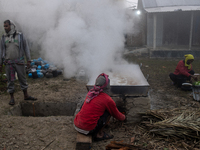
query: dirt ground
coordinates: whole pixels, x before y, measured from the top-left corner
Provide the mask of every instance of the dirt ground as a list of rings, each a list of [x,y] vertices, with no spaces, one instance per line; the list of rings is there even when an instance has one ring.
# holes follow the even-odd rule
[[[0,92],[0,149],[7,150],[11,150],[15,149],[24,150],[74,150],[76,145],[76,132],[73,127],[73,120],[74,116],[54,116],[40,117],[28,116],[30,117],[8,115],[9,110],[14,108],[8,105],[9,99],[9,94],[5,92]],[[154,59],[134,57],[129,54],[125,58],[130,62],[142,64],[141,70],[145,76],[149,76],[148,81],[150,85],[149,94],[151,109],[156,109],[169,108],[167,109],[177,108],[182,106],[190,108],[197,108],[200,106],[199,102],[193,100],[192,93],[191,91],[183,91],[172,85],[168,76],[170,72],[173,72],[177,64],[180,59]],[[86,83],[82,81],[78,81],[74,78],[67,80],[63,80],[63,76],[61,75],[55,78],[28,79],[29,86],[28,91],[30,95],[38,98],[37,102],[52,102],[56,103],[73,102],[78,103],[84,99],[87,92]],[[106,131],[114,135],[114,139],[106,141],[97,142],[93,142],[91,149],[94,150],[103,150],[107,144],[114,140],[117,141],[122,141],[126,143],[130,143],[132,137],[135,137],[135,144],[140,145],[141,149],[162,149],[166,150],[175,149],[186,149],[181,146],[177,146],[178,141],[171,141],[167,138],[162,138],[158,136],[152,136],[141,131],[138,126],[133,124],[120,122],[113,119],[111,119],[109,126]],[[15,96],[16,102],[15,107],[22,102],[24,102],[23,95],[18,82],[16,80],[16,89]],[[194,60],[193,67],[196,72],[200,73],[200,61]]]

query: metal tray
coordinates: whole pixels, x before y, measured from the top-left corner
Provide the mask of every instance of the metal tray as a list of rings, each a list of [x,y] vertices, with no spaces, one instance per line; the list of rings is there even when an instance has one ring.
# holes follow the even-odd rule
[[[122,72],[118,73],[119,71],[117,68],[113,69],[112,72],[105,72],[109,75],[110,83],[110,96],[121,96],[119,95],[126,96],[148,96],[149,86],[148,79],[144,77],[144,76],[139,66],[139,65],[130,66],[122,65],[118,67],[123,68],[123,72],[120,68],[121,71]],[[92,88],[93,88],[94,85],[95,84],[90,81],[95,81],[95,78],[91,78],[91,79],[87,84],[86,86],[88,91]],[[133,69],[134,71],[134,72],[132,71]],[[130,70],[127,70],[128,69]]]
[[[197,101],[200,101],[200,86],[194,86],[192,87],[193,95],[193,99]]]
[[[148,96],[149,85],[136,86],[120,85],[111,85],[110,88],[110,96],[116,96],[120,95],[127,96]],[[86,87],[88,91],[92,88],[93,88],[93,85],[86,85]]]

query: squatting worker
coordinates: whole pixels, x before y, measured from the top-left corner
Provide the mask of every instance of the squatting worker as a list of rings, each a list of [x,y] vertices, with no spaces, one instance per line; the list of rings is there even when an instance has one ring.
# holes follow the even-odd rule
[[[9,103],[10,105],[14,105],[15,104],[14,93],[14,86],[15,72],[17,72],[18,79],[20,83],[21,89],[23,90],[24,96],[24,100],[37,100],[37,99],[28,95],[27,90],[28,87],[26,79],[25,64],[24,55],[26,56],[27,66],[28,67],[30,67],[31,58],[30,55],[30,51],[26,40],[23,34],[22,33],[17,31],[16,28],[15,24],[10,20],[6,20],[5,22],[4,20],[4,26],[5,34],[3,34],[1,40],[0,45],[0,70],[2,69],[2,65],[3,63],[7,66],[5,66],[8,83],[7,88],[8,86],[8,91],[10,94],[11,98]]]
[[[121,121],[124,121],[126,117],[118,110],[115,103],[112,98],[108,95],[110,88],[110,82],[107,74],[101,73],[97,78],[94,86],[88,93],[83,104],[81,109],[74,119],[74,126],[77,131],[83,134],[88,135],[92,135],[94,140],[98,141],[106,139],[110,139],[114,137],[113,136],[108,134],[103,131],[103,128],[107,125],[110,118],[112,116]]]
[[[194,59],[193,55],[189,54],[186,54],[184,60],[180,60],[174,72],[175,73],[170,73],[169,75],[171,79],[173,82],[173,84],[179,86],[177,87],[181,87],[182,85],[182,83],[184,83],[188,81],[191,81],[191,78],[195,79],[193,80],[197,80],[197,78],[195,75],[194,77],[194,73],[195,73],[192,69],[192,64],[191,64],[194,60]]]

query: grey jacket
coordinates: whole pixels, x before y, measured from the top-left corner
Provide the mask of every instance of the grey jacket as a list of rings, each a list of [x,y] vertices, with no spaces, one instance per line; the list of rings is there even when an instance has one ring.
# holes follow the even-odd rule
[[[24,63],[24,55],[26,56],[26,60],[29,61],[31,61],[31,59],[29,47],[27,42],[25,38],[22,33],[21,33],[17,31],[16,34],[17,37],[18,35],[19,45],[19,59],[22,59],[22,63]],[[5,40],[5,35],[3,35],[1,39],[0,46],[0,65],[2,65],[3,61],[5,58],[6,53]]]

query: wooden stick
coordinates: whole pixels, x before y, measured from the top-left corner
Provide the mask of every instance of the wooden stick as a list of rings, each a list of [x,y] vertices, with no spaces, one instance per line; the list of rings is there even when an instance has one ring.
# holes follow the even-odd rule
[[[33,115],[35,118],[35,108],[34,103],[32,103],[33,107]]]
[[[173,144],[172,147],[175,149],[173,150],[177,150],[175,146]]]
[[[43,148],[40,150],[42,150],[46,149],[49,145],[55,141],[55,139],[52,140],[52,141]]]
[[[190,145],[188,145],[184,142],[182,142],[182,144],[186,150],[188,150],[188,148],[186,148]]]

